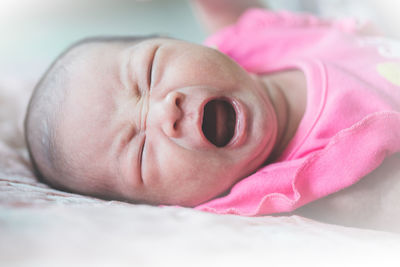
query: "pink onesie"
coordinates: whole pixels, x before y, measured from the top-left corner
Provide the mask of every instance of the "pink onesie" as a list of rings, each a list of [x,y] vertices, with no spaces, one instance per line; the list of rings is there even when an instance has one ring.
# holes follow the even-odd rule
[[[362,26],[351,20],[345,20],[335,22],[322,20],[310,15],[284,12],[275,13],[259,9],[251,9],[244,14],[235,25],[228,27],[208,39],[207,44],[218,49],[232,58],[248,71],[253,73],[262,74],[291,69],[298,69],[304,72],[307,80],[307,106],[306,111],[295,135],[277,162],[263,167],[253,174],[234,185],[228,194],[205,203],[195,208],[201,210],[225,214],[237,214],[250,216],[291,211],[307,203],[338,191],[355,183],[380,165],[385,158],[400,151],[400,42],[380,37],[360,35],[358,32]]]

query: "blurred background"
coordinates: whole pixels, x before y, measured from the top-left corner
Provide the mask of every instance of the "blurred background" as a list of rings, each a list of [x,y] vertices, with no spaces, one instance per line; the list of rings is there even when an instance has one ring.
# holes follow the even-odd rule
[[[190,0],[65,0],[0,0],[0,72],[31,70],[33,65],[36,72],[42,72],[60,52],[72,43],[84,37],[96,35],[126,35],[158,33],[198,43],[202,42],[206,36],[205,32],[197,22],[190,5]],[[385,25],[378,10],[371,4],[375,0],[265,0],[271,8],[308,11],[331,17],[356,16],[362,19],[370,19],[388,28],[398,28],[400,25]],[[381,0],[380,2],[398,3],[395,9],[389,4],[386,12],[400,13],[398,0]]]

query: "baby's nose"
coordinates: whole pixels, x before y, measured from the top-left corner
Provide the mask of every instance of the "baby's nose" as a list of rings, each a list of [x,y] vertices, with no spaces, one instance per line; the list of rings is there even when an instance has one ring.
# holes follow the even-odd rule
[[[159,103],[157,113],[153,115],[158,116],[158,121],[160,124],[162,130],[167,136],[174,137],[179,137],[179,129],[180,125],[179,124],[183,116],[183,112],[181,106],[184,97],[182,93],[176,92],[169,92],[163,100]]]

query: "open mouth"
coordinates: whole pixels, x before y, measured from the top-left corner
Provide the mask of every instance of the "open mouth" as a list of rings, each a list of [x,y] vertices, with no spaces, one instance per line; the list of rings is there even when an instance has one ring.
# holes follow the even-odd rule
[[[224,100],[220,99],[215,99],[208,102],[204,107],[203,119],[202,126],[202,130],[206,138],[213,144],[218,147],[224,147],[230,142],[233,137],[235,132],[236,118],[236,114],[235,110],[232,105],[228,102]]]

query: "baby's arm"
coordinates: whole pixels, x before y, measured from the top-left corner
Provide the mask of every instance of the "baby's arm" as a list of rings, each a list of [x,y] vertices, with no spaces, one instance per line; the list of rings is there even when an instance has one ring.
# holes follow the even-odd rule
[[[235,23],[239,16],[247,9],[253,7],[266,7],[258,0],[197,0],[193,0],[192,5],[201,22],[202,22],[207,30],[212,33],[222,28],[231,24]]]

